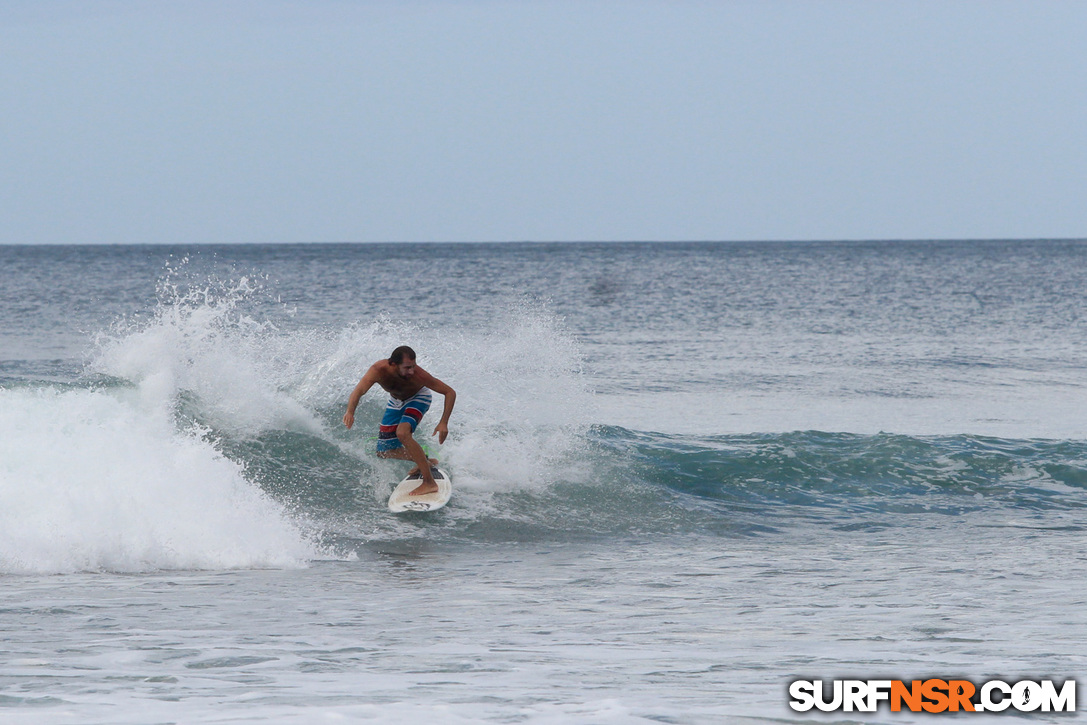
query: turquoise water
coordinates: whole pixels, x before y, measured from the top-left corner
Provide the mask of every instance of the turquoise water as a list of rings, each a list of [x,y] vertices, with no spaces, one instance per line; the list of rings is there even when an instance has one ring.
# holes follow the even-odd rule
[[[1082,376],[1087,245],[1076,242],[225,246],[217,247],[0,247],[0,714],[13,722],[309,722],[329,718],[391,722],[719,722],[730,717],[811,720],[787,708],[786,685],[797,677],[1076,677],[1083,664],[1087,443]],[[372,440],[384,401],[371,392],[350,432],[340,424],[347,395],[367,366],[401,343],[416,347],[422,365],[459,391],[449,441],[437,451],[456,484],[452,504],[434,515],[393,517],[383,501],[406,465],[375,458]],[[427,415],[417,437],[426,438],[436,419]]]

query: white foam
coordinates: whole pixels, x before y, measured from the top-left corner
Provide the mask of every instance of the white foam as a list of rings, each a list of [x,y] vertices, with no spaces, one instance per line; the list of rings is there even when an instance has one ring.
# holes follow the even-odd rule
[[[178,432],[163,406],[146,404],[146,391],[113,391],[0,390],[0,573],[46,573],[94,570],[207,569],[299,566],[317,553],[280,506],[244,478],[242,467],[222,456],[198,431]]]

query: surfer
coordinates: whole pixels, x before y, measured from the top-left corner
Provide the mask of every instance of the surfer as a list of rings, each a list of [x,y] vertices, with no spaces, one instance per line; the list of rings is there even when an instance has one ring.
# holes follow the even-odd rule
[[[415,465],[408,475],[420,472],[423,482],[409,494],[415,496],[436,492],[438,487],[431,471],[431,465],[438,462],[433,459],[428,459],[421,446],[414,440],[413,432],[431,404],[431,393],[436,392],[444,396],[443,415],[431,435],[438,435],[439,444],[443,444],[448,434],[448,421],[454,406],[456,394],[452,388],[427,372],[416,364],[416,353],[409,346],[398,346],[387,360],[379,360],[370,367],[350,395],[343,421],[348,430],[353,426],[355,410],[362,396],[376,383],[390,395],[380,426],[377,447],[379,457],[414,461]]]

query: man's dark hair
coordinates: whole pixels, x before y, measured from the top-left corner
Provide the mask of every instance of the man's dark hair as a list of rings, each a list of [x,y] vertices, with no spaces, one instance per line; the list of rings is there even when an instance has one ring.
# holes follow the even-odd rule
[[[416,353],[410,346],[398,346],[392,353],[389,358],[389,362],[395,365],[399,365],[403,362],[403,358],[406,356],[412,361],[416,360]]]

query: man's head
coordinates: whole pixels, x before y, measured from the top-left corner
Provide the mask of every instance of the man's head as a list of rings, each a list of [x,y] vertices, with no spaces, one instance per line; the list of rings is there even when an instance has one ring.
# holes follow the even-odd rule
[[[407,346],[398,346],[392,353],[389,358],[389,362],[397,367],[397,372],[401,377],[408,378],[413,375],[416,365],[416,354],[413,349]]]

